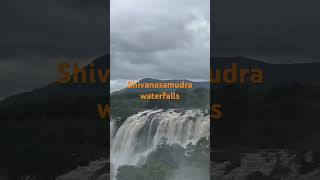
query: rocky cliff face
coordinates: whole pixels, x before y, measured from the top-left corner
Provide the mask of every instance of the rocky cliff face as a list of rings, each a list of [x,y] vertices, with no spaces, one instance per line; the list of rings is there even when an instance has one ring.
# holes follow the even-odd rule
[[[279,149],[266,149],[255,152],[246,153],[234,154],[232,152],[220,151],[215,151],[212,156],[220,156],[211,160],[211,179],[216,180],[320,180],[320,167],[315,154],[311,151],[300,153],[302,152],[291,152],[287,150]],[[92,161],[88,166],[78,168],[64,175],[58,177],[56,180],[109,180],[109,164],[107,160]]]
[[[229,155],[229,160],[225,159],[218,162],[211,162],[211,178],[215,180],[311,180],[320,179],[320,169],[319,165],[316,161],[315,154],[311,151],[303,153],[294,152],[290,152],[286,150],[274,150],[261,150],[257,152],[243,153],[239,156],[235,155]],[[223,154],[225,152],[220,152],[215,155]],[[237,158],[239,158],[239,162],[237,163]]]
[[[62,175],[56,178],[56,180],[109,180],[109,163],[106,161],[108,160],[100,160],[92,162],[88,165],[89,166],[80,167],[64,175]]]

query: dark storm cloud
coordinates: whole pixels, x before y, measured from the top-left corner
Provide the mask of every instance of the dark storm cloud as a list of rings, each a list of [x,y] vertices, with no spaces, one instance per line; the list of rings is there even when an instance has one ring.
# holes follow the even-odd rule
[[[214,16],[214,54],[217,56],[237,56],[242,55],[265,56],[286,56],[308,58],[320,58],[319,48],[320,36],[320,20],[319,22],[320,13],[319,9],[320,5],[320,1],[316,0],[253,0],[215,0],[213,6]]]
[[[0,80],[1,84],[0,93],[0,99],[10,95],[30,90],[41,87],[58,79],[57,66],[59,62],[79,63],[82,65],[87,63],[95,57],[103,55],[108,52],[109,40],[109,20],[109,5],[108,1],[102,0],[27,0],[2,0],[0,3],[0,20],[1,24],[0,33]]]
[[[0,31],[0,37],[1,41],[0,48],[0,59],[6,59],[11,57],[36,55],[39,56],[47,56],[52,57],[57,56],[72,57],[95,56],[98,54],[102,55],[106,52],[108,26],[107,17],[107,1],[99,0],[92,0],[90,1],[82,0],[77,1],[73,0],[48,0],[44,1],[38,0],[29,1],[21,0],[5,0],[0,2],[0,18],[2,23]]]

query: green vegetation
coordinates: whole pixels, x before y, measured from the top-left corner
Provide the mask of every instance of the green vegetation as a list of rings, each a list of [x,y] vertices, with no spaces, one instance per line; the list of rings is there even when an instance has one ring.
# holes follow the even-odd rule
[[[185,167],[189,167],[201,169],[205,175],[209,173],[209,153],[210,155],[209,146],[209,142],[205,138],[201,138],[196,144],[192,145],[191,143],[184,148],[176,144],[169,145],[166,138],[162,138],[155,151],[151,152],[148,156],[145,164],[140,167],[133,166],[129,166],[125,165],[118,168],[117,180],[169,180],[173,177],[175,172],[181,168]]]
[[[188,90],[183,90],[175,91],[181,95],[181,100],[154,100],[146,101],[140,100],[139,94],[142,92],[127,92],[129,91],[118,92],[111,94],[111,116],[119,118],[123,121],[128,117],[136,113],[146,109],[152,109],[161,108],[165,109],[174,108],[204,108],[209,109],[210,101],[210,94],[209,89],[199,88],[198,89]],[[159,93],[156,91],[151,91],[154,93]]]
[[[164,180],[168,178],[169,178],[172,173],[173,169],[165,164],[159,163],[148,163],[150,164],[146,164],[141,167],[129,166],[122,166],[118,169],[119,173],[117,175],[117,180]]]
[[[312,149],[319,152],[320,150],[319,142],[320,132],[318,128],[320,125],[319,116],[320,88],[315,86],[292,84],[292,85],[269,89],[241,89],[234,87],[213,90],[212,98],[212,102],[216,102],[221,104],[224,115],[222,119],[211,124],[214,132],[214,141],[213,145],[217,147],[225,147],[236,146],[240,148],[245,147],[250,147],[251,149],[260,148],[276,148],[299,149],[303,148],[308,149]]]
[[[41,179],[52,180],[57,176],[70,171],[80,165],[86,165],[91,161],[103,157],[107,158],[109,149],[107,140],[109,130],[107,121],[100,120],[96,107],[96,104],[104,101],[108,98],[103,93],[104,87],[78,88],[68,86],[52,86],[54,87],[41,89],[11,97],[1,102],[0,107],[0,125],[1,129],[0,134],[0,147],[1,151],[0,158],[0,170],[7,172],[12,177],[18,179],[24,176],[31,175],[35,176]],[[100,93],[89,93],[93,90]]]

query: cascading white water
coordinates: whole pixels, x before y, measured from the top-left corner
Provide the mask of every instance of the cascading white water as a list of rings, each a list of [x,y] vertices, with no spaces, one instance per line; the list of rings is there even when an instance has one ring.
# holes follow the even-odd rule
[[[115,133],[116,129],[116,125],[114,121],[115,120],[111,120],[110,125],[110,144],[112,148],[112,146],[114,137],[116,132]]]
[[[144,162],[147,155],[154,149],[162,137],[167,137],[169,145],[176,143],[182,146],[186,146],[190,142],[194,143],[203,137],[209,138],[210,120],[209,114],[203,110],[198,109],[184,110],[171,109],[169,110],[157,109],[159,110],[149,110],[138,113],[130,117],[122,124],[120,128],[116,131],[115,123],[111,122],[110,140],[111,144],[111,177],[114,178],[116,170],[120,165],[137,165]]]

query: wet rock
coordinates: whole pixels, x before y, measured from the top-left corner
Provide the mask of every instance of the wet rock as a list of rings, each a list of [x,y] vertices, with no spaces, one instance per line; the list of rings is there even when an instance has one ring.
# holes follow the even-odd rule
[[[291,152],[286,150],[278,149],[270,149],[266,150],[262,150],[255,152],[246,153],[242,153],[241,157],[241,161],[240,165],[231,169],[229,168],[232,163],[231,161],[215,162],[211,162],[211,177],[216,180],[316,180],[320,180],[320,167],[317,166],[313,157],[312,152],[309,151],[304,153],[298,152]],[[215,155],[213,152],[213,156]]]
[[[109,180],[109,176],[108,163],[106,160],[101,160],[92,162],[87,166],[83,167],[79,167],[76,169],[68,173],[63,175],[56,178],[56,180]]]

